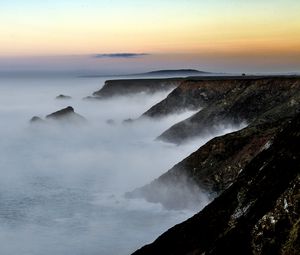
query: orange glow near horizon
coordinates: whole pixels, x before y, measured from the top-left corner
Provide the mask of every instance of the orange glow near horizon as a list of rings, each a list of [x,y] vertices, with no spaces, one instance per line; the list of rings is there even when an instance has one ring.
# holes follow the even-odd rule
[[[129,6],[129,1],[114,0],[110,2],[104,1],[100,4],[92,0],[85,1],[89,4],[84,8],[80,5],[81,1],[75,0],[73,5],[65,0],[59,5],[54,4],[45,6],[41,3],[37,7],[29,6],[37,1],[30,0],[28,5],[24,6],[15,5],[5,6],[0,10],[0,56],[89,54],[117,52],[176,53],[236,55],[258,55],[262,54],[289,55],[300,55],[300,4],[296,1],[290,0],[284,1],[276,0],[272,2],[268,0],[260,1],[254,0],[252,4],[242,4],[236,0],[230,2],[213,0],[209,3],[202,3],[193,0],[185,2],[167,0],[163,3],[156,1],[150,4],[139,4],[137,0],[130,1],[136,5]]]

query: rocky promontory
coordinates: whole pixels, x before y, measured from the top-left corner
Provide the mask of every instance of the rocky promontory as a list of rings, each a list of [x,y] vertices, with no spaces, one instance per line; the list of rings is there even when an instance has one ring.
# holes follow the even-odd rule
[[[177,87],[180,83],[182,79],[180,78],[171,78],[169,79],[134,79],[112,80],[107,80],[104,85],[100,90],[93,93],[93,98],[100,99],[110,98],[116,96],[132,95],[140,93],[147,93],[152,94],[158,92],[171,90]]]
[[[243,123],[249,124],[253,123],[268,122],[283,117],[293,116],[300,108],[300,78],[294,77],[287,77],[285,78],[271,78],[243,79],[233,80],[228,83],[228,89],[223,89],[224,96],[219,96],[214,102],[214,100],[201,110],[189,118],[181,122],[176,124],[164,132],[158,139],[169,142],[177,143],[181,143],[198,136],[213,132],[220,125],[237,125]],[[207,81],[207,83],[213,82],[214,85],[223,88],[227,81],[220,80],[218,81]],[[203,99],[199,100],[204,106]]]

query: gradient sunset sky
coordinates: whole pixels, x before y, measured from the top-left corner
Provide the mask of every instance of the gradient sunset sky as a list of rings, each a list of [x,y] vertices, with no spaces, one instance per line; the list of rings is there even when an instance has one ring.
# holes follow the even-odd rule
[[[267,57],[271,58],[274,63],[281,61],[290,67],[283,70],[298,71],[300,66],[300,0],[211,0],[207,1],[197,0],[47,0],[40,1],[36,0],[0,0],[0,57],[5,59],[19,57],[39,56],[84,55],[110,53],[148,53],[152,55],[177,55],[184,54],[186,60],[188,55],[213,61],[215,59],[246,61],[247,58],[255,62],[255,58],[260,61]]]

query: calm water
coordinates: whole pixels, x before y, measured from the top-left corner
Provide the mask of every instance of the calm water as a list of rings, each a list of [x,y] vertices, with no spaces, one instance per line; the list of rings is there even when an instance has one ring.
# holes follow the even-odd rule
[[[137,117],[152,105],[165,97],[168,93],[162,93],[151,96],[141,95],[129,98],[120,98],[99,102],[86,101],[81,99],[101,87],[105,79],[93,78],[88,79],[69,77],[54,78],[50,77],[28,78],[0,78],[0,156],[0,255],[26,254],[31,255],[101,254],[108,255],[129,254],[141,246],[152,241],[160,234],[175,224],[180,222],[193,215],[194,211],[168,211],[158,204],[152,204],[142,200],[129,200],[124,198],[124,193],[149,182],[163,173],[197,148],[199,144],[204,143],[208,138],[180,147],[152,141],[156,136],[177,121],[190,115],[191,113],[170,117],[158,122],[144,122],[132,125],[124,125],[120,122],[124,119]],[[89,125],[82,127],[65,126],[61,127],[50,126],[42,128],[29,126],[28,120],[35,115],[43,116],[71,104],[76,111],[89,119]],[[54,99],[59,94],[66,94],[72,96],[72,100],[60,101]],[[115,119],[115,125],[107,125],[106,119]]]

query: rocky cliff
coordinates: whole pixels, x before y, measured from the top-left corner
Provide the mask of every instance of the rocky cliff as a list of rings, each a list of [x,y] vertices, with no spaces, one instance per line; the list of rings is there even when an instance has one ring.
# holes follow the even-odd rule
[[[222,89],[219,96],[218,92],[212,96],[216,99],[207,100],[207,107],[203,102],[200,96],[199,102],[204,108],[189,118],[181,122],[176,124],[163,133],[158,139],[165,141],[176,143],[181,143],[196,136],[203,135],[208,132],[212,132],[220,125],[247,123],[249,124],[267,122],[275,120],[279,117],[284,117],[293,116],[300,108],[300,79],[296,77],[289,77],[285,78],[271,78],[243,79],[228,81],[218,80],[220,81],[205,81],[209,84],[212,83],[211,86],[218,86]],[[197,95],[193,100],[197,102]]]
[[[170,229],[154,242],[138,250],[135,254],[300,254],[300,248],[300,212],[299,207],[300,193],[300,77],[265,77],[247,78],[198,81],[194,80],[183,81],[166,99],[148,111],[148,117],[160,117],[170,113],[173,107],[177,110],[198,107],[204,108],[190,118],[173,126],[159,137],[164,140],[179,143],[211,131],[219,124],[247,122],[248,126],[236,132],[214,138],[157,179],[145,186],[128,193],[127,197],[143,197],[151,202],[160,203],[171,209],[195,208],[202,202],[204,192],[212,202],[192,218]]]
[[[104,85],[100,90],[93,93],[94,98],[100,99],[113,97],[114,96],[120,96],[141,93],[153,93],[161,91],[167,91],[173,89],[179,85],[182,79],[178,78],[171,78],[169,79],[134,79],[114,80],[110,80],[106,81]]]
[[[194,170],[193,165],[197,168],[195,178],[209,189],[226,190],[200,212],[188,220],[170,229],[151,244],[144,247],[133,254],[141,254],[236,254],[299,254],[300,250],[300,206],[300,115],[298,114],[291,119],[285,118],[270,125],[265,123],[258,126],[248,128],[221,138],[216,138],[178,165],[171,171],[179,173],[181,168],[188,169],[192,175]],[[210,178],[208,183],[203,182],[203,176],[213,176],[217,171],[226,174],[219,176],[221,181],[216,178]],[[233,171],[228,167],[234,167]]]
[[[141,116],[144,117],[148,117],[152,118],[165,117],[166,115],[181,112],[187,110],[197,110],[201,108],[206,107],[213,103],[226,97],[226,95],[234,90],[239,88],[239,80],[224,80],[223,79],[221,83],[220,80],[193,79],[189,79],[183,82],[175,89],[163,100],[157,104],[152,107]]]

